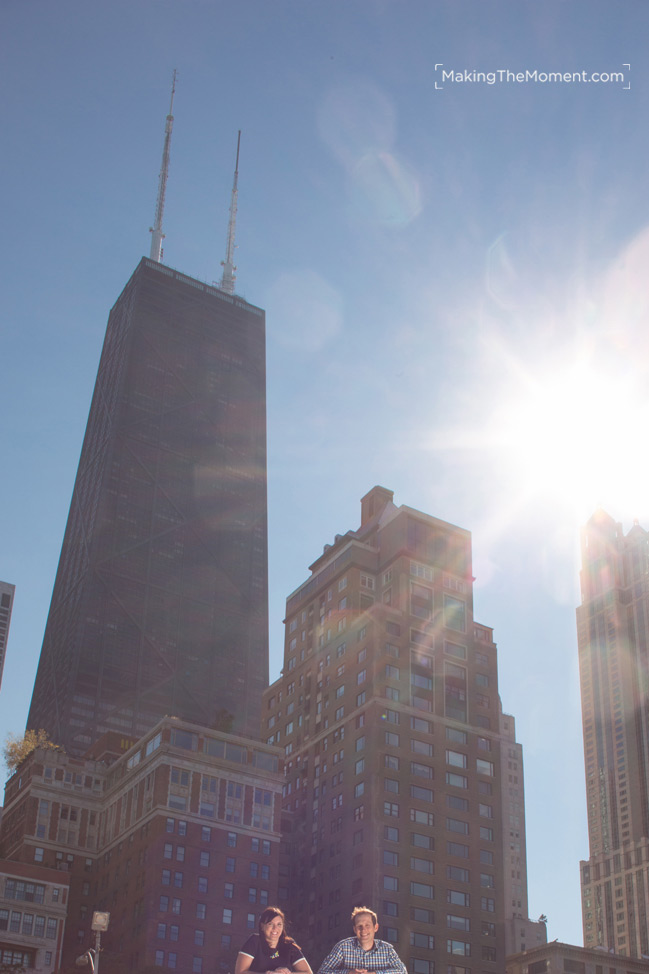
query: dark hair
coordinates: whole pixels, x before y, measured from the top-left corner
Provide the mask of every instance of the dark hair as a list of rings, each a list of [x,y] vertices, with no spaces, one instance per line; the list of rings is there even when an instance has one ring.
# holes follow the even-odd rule
[[[261,928],[262,924],[266,924],[270,922],[276,917],[280,917],[283,922],[283,928],[279,939],[279,943],[291,944],[295,944],[294,939],[287,935],[286,928],[287,922],[284,912],[278,907],[272,906],[266,908],[259,917],[258,928],[260,939],[265,940],[263,932]]]

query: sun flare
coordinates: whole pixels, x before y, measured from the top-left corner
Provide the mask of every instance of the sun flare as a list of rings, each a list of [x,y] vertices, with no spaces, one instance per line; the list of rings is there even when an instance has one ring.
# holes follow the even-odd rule
[[[491,405],[471,430],[459,430],[436,438],[436,445],[473,453],[487,454],[481,469],[489,470],[506,496],[499,499],[513,512],[544,502],[570,509],[581,524],[600,506],[630,516],[646,517],[649,512],[649,452],[646,441],[649,424],[649,389],[613,368],[597,367],[584,358],[559,367],[542,363],[536,368],[518,366],[505,376]]]

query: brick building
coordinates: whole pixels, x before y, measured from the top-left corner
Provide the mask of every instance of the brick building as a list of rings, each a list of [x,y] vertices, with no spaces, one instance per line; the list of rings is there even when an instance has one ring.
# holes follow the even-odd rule
[[[377,909],[383,937],[395,943],[411,974],[503,972],[505,956],[504,920],[524,909],[521,895],[511,908],[512,884],[504,881],[506,841],[509,867],[509,839],[520,833],[505,827],[502,755],[513,742],[513,723],[501,732],[496,648],[491,629],[474,621],[470,532],[392,501],[392,492],[377,486],[361,500],[361,528],[339,536],[310,567],[311,576],[288,597],[283,675],[265,693],[262,736],[285,749],[284,852],[280,869],[280,895],[313,967],[336,939],[348,935],[350,907],[366,903]],[[525,860],[518,855],[518,885],[526,883]]]
[[[63,938],[68,905],[69,879],[67,875],[41,865],[3,860],[0,863],[0,965],[30,969],[37,974],[52,974],[61,966]]]
[[[220,733],[167,717],[134,745],[126,739],[122,754],[116,735],[96,744],[86,759],[71,758],[62,751],[39,748],[31,754],[6,784],[5,814],[0,835],[0,854],[22,863],[37,863],[51,873],[57,869],[70,891],[63,949],[63,966],[71,964],[77,955],[95,942],[89,928],[95,909],[110,912],[109,930],[102,938],[104,967],[112,958],[119,970],[135,971],[153,965],[199,974],[232,969],[238,947],[256,926],[259,911],[274,901],[278,875],[281,759],[278,749],[237,736]]]

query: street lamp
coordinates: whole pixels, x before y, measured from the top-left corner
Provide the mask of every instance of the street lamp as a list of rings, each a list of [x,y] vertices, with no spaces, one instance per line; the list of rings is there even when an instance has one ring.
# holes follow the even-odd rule
[[[96,911],[93,914],[91,928],[95,933],[95,944],[94,948],[90,948],[77,958],[75,962],[77,966],[82,966],[90,964],[92,974],[98,974],[99,970],[100,951],[101,949],[100,943],[101,933],[107,931],[111,914],[107,912]]]

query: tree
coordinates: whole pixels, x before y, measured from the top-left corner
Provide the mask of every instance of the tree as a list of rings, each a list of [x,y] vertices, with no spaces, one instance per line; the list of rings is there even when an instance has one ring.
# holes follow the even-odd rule
[[[11,734],[7,736],[2,752],[9,774],[13,773],[28,756],[37,748],[41,747],[53,750],[63,750],[60,746],[52,742],[43,728],[37,731],[27,730],[22,738]]]

